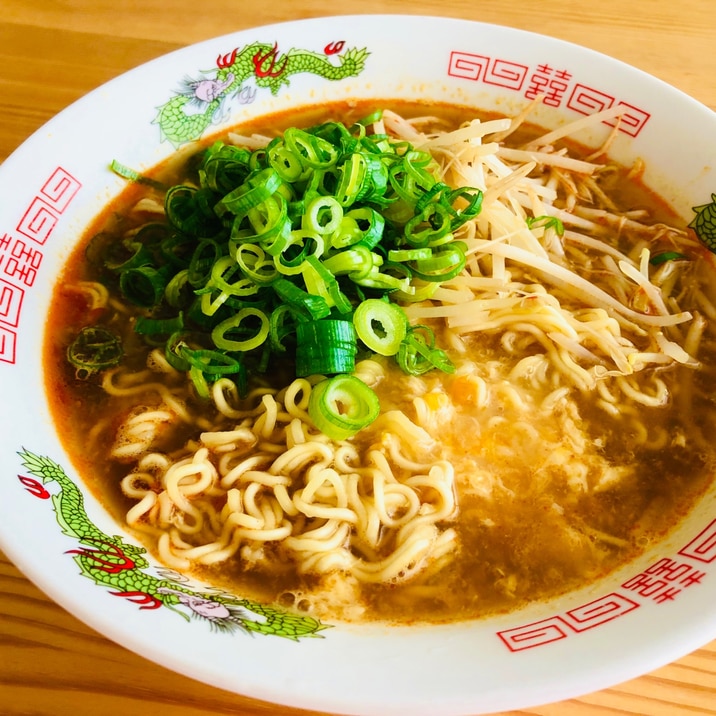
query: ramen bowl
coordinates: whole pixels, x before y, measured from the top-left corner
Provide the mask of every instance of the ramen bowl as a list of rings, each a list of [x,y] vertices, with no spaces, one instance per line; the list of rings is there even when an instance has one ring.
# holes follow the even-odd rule
[[[106,637],[166,667],[220,688],[284,705],[347,714],[454,716],[517,709],[574,697],[636,677],[680,657],[716,637],[716,485],[709,488],[677,526],[637,558],[580,588],[494,616],[437,624],[352,623],[291,613],[210,584],[158,562],[109,512],[76,469],[53,420],[45,388],[42,346],[55,283],[66,260],[92,221],[126,187],[126,180],[107,168],[113,159],[142,173],[166,160],[184,145],[257,118],[328,103],[388,99],[473,107],[486,112],[515,115],[540,94],[544,96],[530,119],[548,130],[613,107],[622,108],[619,126],[607,118],[576,137],[583,145],[597,147],[611,134],[610,155],[626,166],[643,159],[643,181],[688,224],[716,190],[716,169],[707,150],[716,134],[716,114],[673,88],[620,62],[565,42],[504,27],[441,18],[366,16],[314,19],[248,30],[206,41],[152,61],[104,85],[61,113],[24,143],[0,168],[0,205],[0,372],[3,479],[0,483],[0,546],[26,575],[58,603]]]

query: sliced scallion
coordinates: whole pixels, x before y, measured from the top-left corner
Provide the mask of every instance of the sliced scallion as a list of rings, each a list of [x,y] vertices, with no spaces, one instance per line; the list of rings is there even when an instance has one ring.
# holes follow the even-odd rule
[[[401,307],[387,301],[376,299],[366,299],[356,307],[353,316],[353,324],[360,339],[371,351],[384,356],[391,356],[396,354],[407,333],[408,322],[405,314]]]
[[[97,372],[116,365],[121,361],[123,350],[120,338],[108,330],[98,326],[87,326],[82,329],[67,349],[67,359],[77,370],[77,377],[84,380]]]
[[[355,330],[351,321],[325,318],[320,320],[298,323],[296,327],[296,375],[300,377],[315,375],[328,375],[353,372],[355,365],[355,356],[357,352],[357,344]]]
[[[264,312],[254,308],[244,308],[220,323],[211,331],[211,337],[215,346],[222,350],[234,352],[243,352],[252,350],[263,344],[269,334],[269,318]],[[254,327],[246,327],[247,323],[259,324]],[[229,337],[230,332],[237,336],[233,338]]]
[[[314,424],[322,433],[335,440],[343,440],[352,436],[372,423],[379,415],[380,405],[377,397],[373,390],[355,376],[349,375],[339,375],[322,380],[314,386],[309,397],[308,412]]]
[[[245,389],[249,374],[269,370],[274,356],[283,360],[294,351],[296,375],[344,375],[353,371],[358,350],[391,356],[405,372],[418,375],[430,369],[451,370],[453,366],[428,329],[410,326],[399,303],[429,299],[443,282],[456,276],[466,265],[466,244],[456,239],[464,223],[479,214],[483,194],[470,186],[453,189],[438,179],[437,164],[430,153],[375,131],[379,112],[350,127],[333,121],[303,129],[291,128],[259,150],[215,142],[193,158],[192,175],[184,183],[165,190],[166,223],[153,222],[114,243],[103,236],[92,244],[93,259],[114,276],[128,299],[147,310],[135,324],[136,332],[151,344],[162,340],[169,364],[189,374],[198,395],[205,396],[218,375],[232,374]],[[118,164],[113,169],[133,182],[142,177]],[[532,226],[547,226],[539,216]]]

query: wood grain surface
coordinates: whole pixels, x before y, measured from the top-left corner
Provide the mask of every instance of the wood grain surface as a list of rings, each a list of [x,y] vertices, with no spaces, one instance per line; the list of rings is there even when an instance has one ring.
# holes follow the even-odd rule
[[[541,32],[604,52],[659,77],[716,110],[716,17],[712,0],[602,0],[590,3],[583,0],[476,0],[352,1],[296,0],[253,3],[237,0],[0,0],[0,162],[54,114],[98,85],[135,66],[182,46],[247,27],[287,20],[341,13],[405,13],[461,17]],[[63,610],[34,586],[0,552],[0,716],[112,716],[116,714],[198,716],[225,714],[256,716],[309,714],[230,694],[170,672],[105,639]],[[581,698],[513,713],[553,716],[660,716],[716,714],[716,640],[682,659],[644,676]],[[704,149],[714,160],[716,137]]]

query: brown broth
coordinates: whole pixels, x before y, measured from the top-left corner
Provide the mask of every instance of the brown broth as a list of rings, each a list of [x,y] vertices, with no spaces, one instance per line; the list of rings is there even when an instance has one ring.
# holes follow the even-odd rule
[[[460,545],[458,558],[438,574],[413,584],[362,587],[357,594],[366,608],[364,618],[382,618],[400,622],[457,620],[508,611],[528,602],[545,599],[593,581],[631,559],[674,527],[708,485],[716,468],[715,454],[686,445],[640,454],[622,417],[611,418],[583,398],[577,400],[581,425],[593,444],[593,461],[616,454],[616,462],[639,465],[632,478],[618,488],[591,495],[569,494],[551,477],[544,492],[533,485],[538,479],[534,453],[511,462],[500,457],[511,447],[510,439],[475,431],[476,410],[466,402],[448,424],[438,426],[446,453],[467,481],[487,465],[500,465],[505,477],[522,469],[521,491],[508,497],[498,491],[492,499],[468,490],[460,495],[460,517],[455,525]],[[132,502],[122,495],[118,485],[127,468],[106,459],[113,437],[113,429],[129,407],[122,399],[112,407],[96,383],[78,381],[64,357],[67,347],[80,328],[94,320],[83,299],[62,286],[92,277],[84,259],[87,245],[97,233],[127,228],[122,212],[146,190],[133,184],[93,222],[67,263],[55,289],[44,349],[46,389],[60,437],[81,476],[120,524]],[[320,617],[340,616],[357,592],[342,593],[335,580],[296,575],[288,563],[273,573],[244,571],[235,559],[214,567],[197,569],[201,575],[232,590],[300,609],[305,598],[318,589],[327,599]],[[630,208],[647,205],[657,219],[671,218],[667,208],[635,181],[627,181],[621,171],[610,190]],[[244,133],[270,128],[276,134],[288,126],[308,126],[326,118],[325,108],[272,117],[241,128]],[[509,371],[498,339],[473,339],[471,349],[477,362],[496,365],[499,376]],[[453,125],[474,114],[464,108],[386,103],[407,116],[419,116],[428,110]],[[402,405],[407,388],[404,376],[394,367],[378,392],[384,405]],[[645,409],[645,421],[675,434],[682,428],[677,405],[667,410]],[[125,337],[128,360],[141,365],[145,350],[134,336],[129,315],[123,325],[113,326]],[[330,110],[347,123],[368,114],[377,105],[349,102]],[[432,389],[451,395],[457,390],[452,376],[430,374]],[[171,183],[179,178],[181,164],[175,160],[151,173]],[[688,369],[671,369],[668,379],[675,387]],[[560,423],[547,423],[539,429],[556,439]],[[178,430],[171,440],[179,446],[189,437],[187,430]],[[706,411],[712,408],[703,401],[692,409]],[[575,535],[574,524],[590,527]],[[704,357],[713,366],[714,355]],[[526,128],[523,139],[535,130]]]

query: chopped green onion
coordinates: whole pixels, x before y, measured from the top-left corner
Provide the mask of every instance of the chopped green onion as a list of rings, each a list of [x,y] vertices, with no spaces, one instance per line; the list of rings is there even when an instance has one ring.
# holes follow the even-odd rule
[[[213,289],[217,289],[229,295],[242,296],[248,296],[256,294],[261,287],[248,277],[242,276],[238,265],[235,259],[231,256],[224,256],[213,264],[210,277],[204,287],[196,292],[200,295],[209,292]],[[228,283],[237,274],[241,277],[232,283]]]
[[[349,277],[358,285],[368,288],[381,289],[387,291],[395,291],[399,290],[407,292],[409,289],[409,278],[399,278],[384,272],[380,272],[377,266],[373,266],[369,273],[364,275],[349,274]]]
[[[67,359],[77,370],[77,377],[84,380],[100,370],[119,364],[123,354],[122,341],[115,335],[102,327],[88,326],[82,329],[67,350]]]
[[[335,193],[335,197],[341,206],[346,207],[350,206],[354,203],[364,190],[368,165],[366,157],[359,153],[353,153],[349,157],[341,166],[339,170],[340,179]]]
[[[232,240],[237,237],[242,242],[261,243],[267,246],[272,246],[275,253],[277,247],[283,245],[282,239],[290,229],[290,224],[288,216],[288,205],[284,197],[277,192],[249,209],[246,213],[246,218],[253,232],[246,228],[242,229],[243,224],[241,218],[237,217],[233,225],[237,232],[232,231]]]
[[[228,351],[249,351],[263,344],[269,334],[269,319],[264,312],[253,308],[245,308],[240,310],[234,315],[218,324],[211,332],[211,338],[217,348]],[[258,319],[258,327],[254,330],[245,328],[241,325],[248,322],[251,317]],[[226,337],[229,331],[248,334],[245,338],[238,340]]]
[[[682,260],[688,260],[688,256],[682,253],[676,252],[661,252],[663,253],[656,254],[651,257],[649,263],[652,265],[657,266],[669,261]]]
[[[366,274],[372,269],[374,265],[378,265],[375,260],[381,261],[379,257],[364,246],[356,246],[335,254],[322,262],[324,267],[332,274],[336,276],[344,274],[350,274],[356,277]]]
[[[327,196],[322,196],[316,198],[307,205],[302,220],[302,229],[315,232],[321,235],[329,235],[336,231],[340,225],[343,215],[343,210],[340,204],[335,198]]]
[[[405,313],[398,305],[378,299],[367,299],[356,307],[353,317],[353,324],[360,339],[370,350],[384,356],[391,356],[396,354],[407,333],[408,323]]]
[[[310,173],[310,169],[303,164],[300,156],[282,143],[278,143],[267,148],[267,157],[271,166],[277,173],[283,181],[290,182],[294,182],[304,180]]]
[[[122,272],[127,270],[149,264],[152,256],[146,246],[140,242],[136,241],[127,241],[108,249],[104,265],[112,271]]]
[[[296,351],[296,375],[300,377],[314,375],[326,375],[352,372],[355,366],[355,356],[358,351],[354,326],[349,320],[327,319],[298,323],[296,327],[297,346]]]
[[[564,233],[564,226],[561,220],[556,217],[547,215],[541,215],[543,216],[531,217],[527,217],[526,221],[528,228],[532,229],[537,228],[542,228],[546,229],[551,228],[556,232],[558,236],[562,236]]]
[[[335,249],[342,249],[357,244],[363,238],[363,231],[359,228],[358,223],[353,217],[344,215],[338,227],[330,237],[330,246]]]
[[[296,332],[296,322],[290,308],[285,304],[281,304],[273,310],[269,319],[269,338],[271,346],[274,350],[284,354],[287,348],[284,342],[286,337]]]
[[[245,184],[241,185],[221,198],[215,206],[215,212],[220,217],[229,212],[238,217],[244,217],[250,209],[267,200],[279,189],[283,180],[273,168],[266,168],[250,176]]]
[[[439,203],[431,203],[407,222],[404,231],[406,241],[413,247],[424,247],[450,240],[452,236],[451,229],[452,223],[449,211]]]
[[[478,189],[471,187],[462,187],[448,192],[445,202],[451,207],[452,219],[452,231],[455,231],[467,221],[477,216],[481,212],[483,197],[483,193]],[[467,206],[461,209],[453,209],[453,205],[459,198],[467,202]]]
[[[289,241],[280,253],[272,258],[277,271],[285,275],[295,275],[302,272],[304,263],[308,256],[320,257],[324,253],[325,242],[323,237],[313,231],[296,230],[291,232]]]
[[[247,390],[249,374],[270,370],[273,359],[295,358],[296,375],[346,375],[353,371],[358,350],[391,356],[405,372],[418,375],[430,369],[454,370],[445,352],[435,345],[434,334],[424,327],[411,327],[397,301],[413,302],[429,299],[442,283],[463,271],[466,261],[466,245],[454,238],[465,222],[480,214],[483,195],[473,187],[452,188],[438,179],[438,165],[430,153],[374,131],[380,112],[350,127],[333,121],[304,129],[290,128],[263,148],[254,150],[216,142],[197,155],[188,182],[165,189],[165,223],[151,222],[125,238],[99,237],[90,247],[94,262],[106,268],[130,301],[148,310],[135,323],[135,331],[150,343],[161,342],[170,365],[189,374],[198,395],[207,396],[212,381],[229,372]],[[130,181],[142,181],[142,176],[117,163],[112,168]],[[536,217],[531,224],[546,226],[550,217]]]
[[[144,175],[129,167],[121,163],[116,160],[112,160],[110,164],[110,169],[119,176],[134,183],[144,184],[160,190],[166,190],[166,186],[164,184]]]
[[[210,391],[206,376],[200,367],[192,364],[189,370],[189,375],[195,388],[197,394],[200,398],[209,399]]]
[[[183,341],[179,341],[174,344],[174,350],[187,364],[190,377],[200,398],[207,398],[209,394],[208,383],[214,381],[224,375],[236,375],[240,394],[244,395],[247,380],[245,366],[236,359],[218,351],[202,349],[191,349]]]
[[[166,285],[164,293],[164,298],[169,306],[176,308],[186,305],[190,300],[192,293],[188,278],[189,274],[188,269],[182,269],[175,274]]]
[[[177,185],[169,189],[165,196],[165,211],[167,218],[171,225],[181,232],[201,236],[211,236],[219,230],[221,225],[217,217],[212,211],[206,200],[208,190],[200,189],[191,186]]]
[[[216,192],[223,194],[227,193],[245,181],[250,171],[249,164],[252,153],[245,148],[232,145],[225,145],[218,141],[206,150],[203,160],[202,168],[198,171],[202,185],[207,187]]]
[[[186,335],[181,331],[177,331],[169,337],[164,346],[164,351],[167,361],[172,367],[178,371],[187,371],[192,367],[182,355],[182,351],[186,345]]]
[[[334,440],[343,440],[354,435],[360,430],[371,424],[379,416],[380,406],[377,396],[368,386],[355,376],[349,375],[339,375],[321,381],[314,386],[309,397],[308,413],[317,429]]]
[[[335,164],[338,154],[335,146],[327,140],[303,130],[295,128],[290,128],[284,131],[283,139],[286,145],[300,157],[303,164],[312,169],[324,169]]]
[[[234,259],[244,275],[255,283],[261,286],[271,284],[278,276],[278,271],[274,262],[273,258],[267,259],[265,253],[261,247],[251,244],[241,244],[237,248],[234,254]]]
[[[314,256],[309,256],[303,264],[302,274],[308,292],[314,295],[322,296],[330,307],[335,306],[340,313],[347,313],[353,308],[347,297],[343,294],[337,281],[331,272]]]
[[[285,303],[299,320],[316,320],[330,315],[330,308],[325,299],[321,296],[311,294],[285,279],[279,279],[271,285],[280,300]]]
[[[388,260],[398,262],[428,259],[432,257],[432,249],[428,247],[420,248],[396,250],[392,250],[388,252]]]
[[[176,316],[168,319],[156,319],[143,316],[139,316],[136,321],[134,329],[136,333],[150,336],[159,335],[170,335],[182,330],[184,326],[183,315],[181,312]]]
[[[431,298],[440,285],[440,281],[433,281],[429,282],[424,282],[421,284],[417,282],[411,282],[407,290],[398,289],[393,295],[396,300],[408,302],[420,302]]]
[[[433,164],[433,160],[429,153],[410,149],[402,155],[402,161],[393,165],[389,172],[389,182],[398,197],[412,206],[419,200],[422,195],[436,183],[433,173],[428,168]]]
[[[192,254],[187,269],[187,280],[194,287],[201,286],[212,273],[215,269],[215,265],[222,255],[222,250],[217,241],[209,239],[204,239],[198,241]]]
[[[429,258],[419,259],[411,264],[411,269],[414,276],[426,281],[445,281],[455,277],[462,271],[466,263],[466,243],[459,241],[454,241],[437,251],[433,252]]]
[[[135,305],[146,308],[152,308],[158,305],[163,298],[167,282],[167,271],[161,268],[157,270],[151,266],[145,265],[123,271],[120,277],[120,289],[127,300]]]
[[[383,116],[383,111],[384,110],[380,109],[372,112],[363,119],[359,120],[358,124],[365,126],[372,124],[381,120]]]
[[[179,346],[179,352],[182,358],[186,360],[189,365],[201,369],[203,373],[216,377],[221,375],[237,373],[241,370],[241,363],[235,358],[227,355],[219,351],[204,349],[191,349],[185,344]]]
[[[444,351],[436,347],[432,330],[426,326],[415,326],[410,328],[398,351],[397,358],[398,363],[404,372],[413,375],[420,375],[436,367],[446,373],[453,373],[455,368]]]
[[[370,249],[375,248],[381,241],[384,234],[385,220],[381,214],[375,210],[369,207],[362,207],[349,210],[346,214],[347,217],[356,221],[358,227],[362,232],[360,239],[360,244]]]

